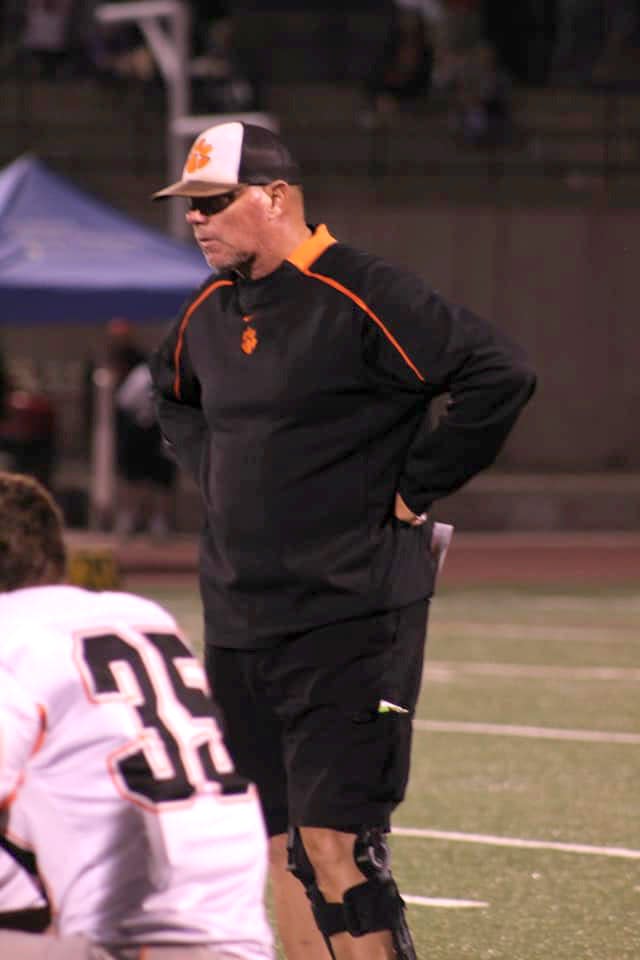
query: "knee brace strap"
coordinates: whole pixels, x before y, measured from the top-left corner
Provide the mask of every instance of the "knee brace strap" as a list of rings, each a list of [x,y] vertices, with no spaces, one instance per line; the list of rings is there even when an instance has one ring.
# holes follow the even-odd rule
[[[326,940],[335,934],[347,931],[348,927],[342,902],[335,903],[326,901],[318,887],[314,885],[306,891],[311,903],[313,913],[316,924]]]
[[[287,870],[293,874],[296,878],[302,882],[306,890],[311,885],[315,883],[315,873],[312,865],[306,853],[298,827],[289,827],[287,835]]]
[[[397,960],[417,960],[411,934],[405,918],[405,904],[392,877],[388,875],[385,879],[374,878],[347,890],[343,898],[343,906],[346,928],[353,937],[363,936],[368,933],[386,930],[390,931],[396,954]]]
[[[376,879],[370,879],[345,891],[343,898],[343,909],[346,928],[352,936],[357,937],[373,932],[392,929],[398,924],[398,917],[402,915],[404,905],[394,881],[390,878],[383,881]]]
[[[342,903],[328,903],[317,886],[314,869],[306,853],[298,827],[290,827],[288,831],[287,844],[287,868],[303,885],[310,902],[316,924],[324,939],[331,957],[336,958],[329,938],[335,934],[346,930]]]

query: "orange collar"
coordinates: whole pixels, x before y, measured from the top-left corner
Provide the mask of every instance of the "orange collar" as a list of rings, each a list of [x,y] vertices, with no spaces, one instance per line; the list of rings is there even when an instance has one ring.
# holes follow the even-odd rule
[[[337,242],[336,240],[329,232],[326,225],[322,224],[317,227],[312,235],[297,246],[291,254],[286,259],[302,271],[306,271],[320,256],[328,247]]]

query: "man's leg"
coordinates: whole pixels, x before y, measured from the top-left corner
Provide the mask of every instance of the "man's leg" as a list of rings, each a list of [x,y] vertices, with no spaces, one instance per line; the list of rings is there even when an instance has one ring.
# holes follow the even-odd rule
[[[311,889],[315,904],[316,921],[329,933],[332,952],[336,960],[415,960],[412,942],[404,917],[404,907],[388,867],[386,844],[383,848],[385,855],[375,869],[360,868],[356,860],[359,839],[356,834],[324,828],[302,827],[299,832],[304,851],[315,876]]]
[[[315,871],[318,887],[328,903],[342,903],[346,891],[365,882],[365,877],[356,865],[353,854],[355,835],[323,828],[306,827],[300,830],[307,855]],[[336,960],[393,960],[395,954],[390,931],[385,930],[366,934],[357,938],[347,932],[337,933],[330,938]]]
[[[303,716],[292,711],[295,722],[285,728],[285,755],[288,768],[291,823],[296,826],[291,835],[291,869],[308,891],[316,921],[337,960],[415,960],[415,952],[405,917],[405,908],[389,868],[389,852],[385,837],[391,813],[404,797],[409,771],[412,719],[420,687],[428,605],[424,600],[401,610],[320,628],[298,639],[291,653],[290,661],[308,666],[291,672],[291,702],[305,706]]]
[[[330,960],[330,954],[324,940],[317,927],[304,887],[287,868],[287,834],[280,834],[270,839],[270,875],[277,928],[287,960]]]
[[[327,960],[329,949],[312,934],[315,925],[303,884],[286,873],[283,832],[287,822],[314,825],[304,828],[311,875],[325,900],[340,910],[347,894],[349,922],[359,935],[353,936],[343,924],[327,935],[337,960],[409,960],[411,952],[394,950],[392,930],[401,926],[402,904],[392,879],[375,885],[354,860],[354,842],[361,825],[387,824],[389,815],[403,797],[408,775],[412,712],[419,692],[428,603],[424,601],[403,610],[314,629],[268,651],[235,651],[206,646],[206,664],[211,684],[224,712],[226,743],[240,773],[257,783],[270,833],[274,901],[279,932],[288,960]],[[380,926],[381,909],[393,920]],[[388,702],[397,705],[398,712],[388,712]],[[314,941],[318,952],[313,956],[308,952]]]
[[[287,960],[330,960],[330,954],[316,925],[304,887],[287,869],[287,776],[282,757],[282,735],[281,724],[268,699],[253,680],[253,669],[262,672],[263,652],[238,651],[215,647],[211,643],[205,647],[206,668],[214,695],[222,709],[225,741],[238,771],[255,783],[258,787],[269,834],[270,881],[277,929]]]

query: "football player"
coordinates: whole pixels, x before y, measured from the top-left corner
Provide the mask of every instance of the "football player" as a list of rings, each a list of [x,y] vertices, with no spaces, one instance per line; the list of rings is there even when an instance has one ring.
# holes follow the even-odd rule
[[[271,960],[272,940],[263,903],[267,837],[254,787],[236,774],[223,744],[203,669],[171,616],[154,602],[123,592],[94,592],[64,584],[65,554],[61,514],[48,492],[33,478],[0,471],[0,796],[7,846],[25,863],[35,864],[51,910],[51,925],[45,935],[0,928],[0,956],[17,960],[179,960]],[[13,913],[17,906],[41,907],[36,891],[16,905],[14,875],[0,873],[0,912]]]

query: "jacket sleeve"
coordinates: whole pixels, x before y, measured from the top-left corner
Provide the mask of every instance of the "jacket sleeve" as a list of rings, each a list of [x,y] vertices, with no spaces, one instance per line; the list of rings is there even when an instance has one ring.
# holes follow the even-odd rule
[[[149,360],[157,418],[168,452],[199,486],[200,466],[207,428],[200,401],[200,385],[194,373],[190,362],[186,340],[182,335],[180,321],[175,326],[152,354]]]
[[[495,460],[522,409],[534,391],[536,379],[520,348],[492,324],[462,307],[450,304],[416,278],[404,276],[385,283],[385,292],[380,298],[380,323],[369,324],[365,351],[367,363],[374,367],[377,375],[393,381],[396,388],[422,392],[425,403],[424,418],[409,448],[399,486],[399,492],[409,507],[417,514],[427,511],[434,501],[452,493]],[[433,397],[448,394],[446,411],[435,426],[430,422],[429,405]]]

